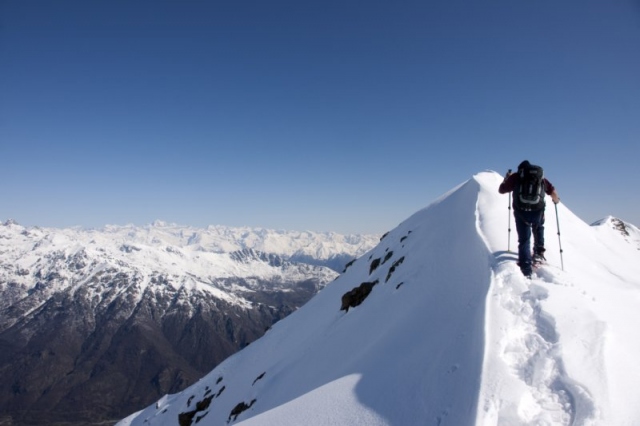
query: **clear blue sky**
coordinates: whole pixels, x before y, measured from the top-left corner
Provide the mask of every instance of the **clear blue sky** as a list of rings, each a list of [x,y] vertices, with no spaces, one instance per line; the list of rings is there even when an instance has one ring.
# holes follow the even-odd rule
[[[107,224],[145,224],[157,219],[193,226],[221,225],[346,232],[385,232],[457,184],[488,168],[503,173],[525,159],[543,166],[567,206],[588,223],[610,214],[640,226],[640,4],[637,0],[435,1],[242,1],[70,1],[0,0],[0,220],[12,218],[25,225],[98,227]]]

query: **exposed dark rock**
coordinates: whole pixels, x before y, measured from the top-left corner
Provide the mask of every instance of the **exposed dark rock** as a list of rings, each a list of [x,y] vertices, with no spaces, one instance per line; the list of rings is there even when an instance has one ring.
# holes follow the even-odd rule
[[[625,236],[629,236],[629,233],[625,224],[622,220],[613,217],[612,221],[613,227],[618,230],[621,234]]]
[[[386,263],[393,255],[393,251],[389,251],[386,255],[382,262],[382,264]]]
[[[200,422],[200,420],[201,420],[205,417],[206,417],[209,412],[208,411],[203,414],[197,417],[196,418],[195,422],[196,424]]]
[[[345,265],[343,272],[342,270],[342,273],[345,273],[347,271],[349,267],[353,265],[353,263],[358,259],[354,259],[350,261]]]
[[[196,406],[194,410],[188,412],[180,413],[178,416],[178,421],[180,426],[190,426],[194,418],[198,413],[207,409],[210,405],[215,395],[211,395],[196,403]],[[199,418],[203,418],[205,414]]]
[[[370,269],[369,274],[370,274],[380,265],[381,259],[379,258],[377,258],[373,260],[370,265]]]
[[[230,253],[231,258],[236,261],[242,263],[248,263],[252,261],[258,261],[266,263],[271,266],[278,267],[282,266],[284,262],[283,258],[277,255],[273,254],[269,254],[251,249],[244,249]]]
[[[17,275],[20,276],[26,276],[30,274],[30,271],[27,269],[18,269],[16,272]]]
[[[260,374],[254,381],[252,385],[252,386],[255,385],[256,382],[261,379],[265,376],[266,372],[264,372]]]
[[[120,250],[127,253],[131,253],[135,251],[141,251],[141,249],[135,246],[127,244],[123,244],[120,248]]]
[[[388,282],[392,274],[400,264],[402,264],[404,260],[404,256],[393,263],[388,272],[385,282]]]
[[[249,404],[244,403],[246,402],[241,402],[236,405],[232,410],[230,414],[227,422],[234,421],[235,421],[240,414],[245,411],[252,407],[256,400],[257,399],[253,399]]]
[[[347,313],[350,307],[355,307],[361,304],[368,296],[371,292],[373,287],[378,284],[378,280],[372,282],[363,282],[360,286],[353,289],[343,295],[342,297],[340,310],[345,310]]]

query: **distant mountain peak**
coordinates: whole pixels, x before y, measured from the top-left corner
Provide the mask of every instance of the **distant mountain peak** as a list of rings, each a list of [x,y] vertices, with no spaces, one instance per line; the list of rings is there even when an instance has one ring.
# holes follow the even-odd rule
[[[19,226],[19,223],[13,219],[7,219],[3,224],[3,226],[10,226],[14,225]]]

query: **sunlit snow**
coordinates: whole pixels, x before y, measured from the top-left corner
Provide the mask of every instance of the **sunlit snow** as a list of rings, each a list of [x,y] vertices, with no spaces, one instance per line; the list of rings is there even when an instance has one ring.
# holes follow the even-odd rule
[[[626,235],[612,218],[589,227],[561,203],[558,208],[563,254],[562,263],[554,205],[548,202],[546,242],[548,263],[538,269],[530,282],[523,277],[516,265],[516,254],[508,252],[507,196],[496,192],[502,177],[493,172],[482,172],[406,220],[302,308],[276,325],[265,336],[224,362],[197,384],[123,420],[120,425],[173,425],[186,415],[200,425],[242,424],[253,425],[620,425],[640,424],[637,385],[640,381],[640,338],[636,330],[640,320],[640,232],[633,225],[625,224]],[[341,296],[363,282],[379,281],[363,304],[340,312]],[[387,259],[376,268],[371,267],[375,259]],[[516,247],[514,232],[510,246]]]

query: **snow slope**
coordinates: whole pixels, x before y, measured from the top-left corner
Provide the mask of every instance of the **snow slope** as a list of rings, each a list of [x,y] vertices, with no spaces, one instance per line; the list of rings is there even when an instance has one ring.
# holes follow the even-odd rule
[[[507,252],[507,196],[496,193],[502,178],[495,172],[482,172],[446,194],[399,225],[302,308],[278,323],[263,337],[224,362],[195,385],[121,421],[120,425],[226,424],[261,425],[631,425],[640,423],[636,385],[640,380],[640,339],[633,328],[640,318],[640,271],[639,232],[630,224],[626,236],[608,219],[590,228],[563,205],[559,206],[564,267],[562,271],[553,204],[547,207],[547,264],[539,269],[531,282],[524,279],[515,264],[515,254]],[[341,312],[342,295],[365,282],[377,282],[363,304]]]
[[[478,200],[479,211],[489,213],[480,217],[480,229],[495,257],[491,290],[487,298],[486,347],[483,385],[480,397],[479,424],[573,424],[628,425],[640,424],[639,390],[640,370],[637,361],[640,354],[640,338],[637,331],[640,315],[640,234],[635,226],[627,225],[629,235],[624,235],[616,226],[620,221],[609,218],[590,227],[561,204],[558,208],[564,263],[563,272],[553,203],[547,207],[547,225],[546,240],[548,265],[540,269],[533,281],[527,284],[510,260],[514,255],[503,252],[506,235],[503,224],[491,206],[503,204],[501,196],[489,191],[482,191]],[[499,175],[483,178],[489,188],[500,183]]]

